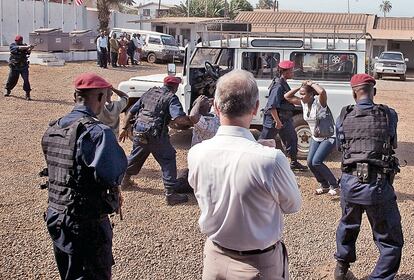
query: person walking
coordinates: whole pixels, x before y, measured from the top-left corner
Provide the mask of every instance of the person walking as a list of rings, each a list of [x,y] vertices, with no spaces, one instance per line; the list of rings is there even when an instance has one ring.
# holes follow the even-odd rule
[[[385,105],[374,103],[376,80],[368,74],[356,74],[351,79],[352,93],[357,105],[350,105],[343,108],[336,124],[338,147],[342,154],[342,174],[339,183],[341,187],[341,203],[342,215],[336,233],[336,249],[335,257],[337,263],[334,273],[334,280],[344,280],[351,263],[356,262],[356,243],[364,211],[371,226],[374,241],[379,251],[380,255],[376,264],[368,279],[373,280],[389,280],[394,279],[400,266],[402,249],[404,243],[400,216],[393,184],[395,174],[399,171],[398,159],[394,155],[394,151],[397,147],[397,126],[398,118],[395,110]]]
[[[290,90],[291,90],[286,80],[293,78],[293,71],[294,63],[290,61],[281,61],[278,66],[279,70],[280,78],[275,78],[270,87],[270,91],[268,101],[264,111],[263,128],[259,139],[274,139],[278,133],[286,149],[287,153],[291,159],[290,167],[294,170],[304,171],[308,168],[297,161],[297,155],[298,151],[297,146],[297,135],[293,123],[293,118],[294,105],[290,104],[284,97],[284,94]]]
[[[199,220],[200,229],[207,237],[204,248],[204,255],[202,280],[223,279],[289,279],[287,251],[282,241],[283,227],[283,215],[299,211],[302,201],[295,177],[290,168],[288,160],[280,150],[276,149],[274,140],[265,140],[267,147],[256,141],[249,129],[251,121],[257,113],[259,105],[257,84],[252,74],[244,70],[234,70],[220,77],[217,83],[214,102],[215,109],[220,119],[221,125],[214,137],[193,146],[188,153],[189,182],[194,191],[201,212]]]
[[[115,38],[117,37],[116,33],[113,33],[112,37],[109,42],[110,46],[110,50],[111,56],[110,54],[111,59],[111,63],[112,67],[116,68],[117,66],[118,56],[119,48],[120,48],[118,40]]]
[[[78,76],[75,80],[75,91],[74,95],[76,104],[71,112],[58,120],[50,123],[42,139],[42,148],[46,159],[47,169],[41,173],[48,176],[48,206],[45,216],[46,225],[53,243],[53,248],[58,269],[61,279],[67,280],[76,279],[111,280],[111,268],[114,263],[112,251],[112,227],[108,215],[115,212],[119,211],[122,201],[119,185],[127,167],[127,160],[123,150],[119,145],[116,138],[109,127],[99,121],[95,118],[102,110],[106,101],[105,94],[113,86],[99,76],[93,73],[85,73]]]
[[[23,80],[23,89],[25,92],[25,99],[29,101],[32,99],[30,94],[31,90],[31,86],[29,80],[29,66],[28,57],[34,47],[33,45],[28,45],[23,43],[23,37],[20,35],[16,35],[14,43],[11,43],[9,47],[10,51],[9,66],[9,75],[6,83],[4,96],[6,97],[10,96],[12,91],[16,85],[20,75]]]
[[[161,167],[165,191],[166,201],[168,205],[172,205],[187,202],[189,198],[185,195],[179,193],[180,185],[177,179],[176,156],[176,152],[170,142],[168,131],[168,125],[174,124],[178,125],[191,126],[191,122],[185,114],[178,98],[175,94],[181,81],[180,77],[168,76],[164,80],[164,85],[162,88],[156,87],[150,89],[137,101],[129,111],[126,117],[125,123],[119,138],[122,142],[128,137],[128,133],[130,129],[130,121],[136,114],[136,119],[133,128],[133,147],[130,155],[128,158],[128,167],[122,185],[126,186],[131,184],[131,176],[139,173],[144,163],[150,154],[152,154]]]
[[[319,185],[314,194],[319,195],[327,193],[331,195],[337,195],[339,191],[337,180],[329,168],[324,163],[327,156],[331,153],[335,146],[335,133],[333,130],[331,136],[327,137],[321,137],[315,136],[315,130],[317,119],[330,117],[326,114],[331,114],[327,104],[327,94],[324,88],[317,84],[311,81],[305,81],[300,87],[291,90],[284,95],[284,97],[290,104],[302,106],[303,112],[303,119],[308,123],[311,133],[311,138],[309,150],[307,158],[307,164],[309,168],[314,175]],[[298,91],[301,97],[294,96]],[[332,120],[332,128],[334,124]]]

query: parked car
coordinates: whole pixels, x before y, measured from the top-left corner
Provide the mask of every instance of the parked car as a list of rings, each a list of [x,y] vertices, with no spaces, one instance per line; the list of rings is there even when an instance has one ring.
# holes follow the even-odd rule
[[[380,56],[375,58],[376,61],[374,67],[374,75],[376,79],[380,79],[384,76],[398,76],[402,81],[406,80],[406,73],[407,67],[405,63],[409,61],[408,58],[404,58],[404,55],[400,52],[394,52],[389,51],[385,52],[382,52]]]
[[[132,37],[133,33],[141,35],[141,40],[143,43],[142,54],[142,58],[146,59],[150,63],[154,63],[158,61],[167,62],[173,62],[176,57],[177,59],[180,55],[180,51],[177,43],[174,37],[168,34],[144,30],[140,30],[119,28],[113,28],[111,31],[109,36],[111,37],[113,33],[116,33],[118,38],[123,33],[127,33]]]
[[[277,65],[282,60],[291,60],[295,62],[294,75],[293,79],[288,81],[292,88],[300,85],[302,81],[310,79],[322,85],[328,93],[328,103],[335,118],[339,116],[342,107],[354,103],[349,82],[353,74],[360,73],[365,73],[365,60],[366,54],[365,39],[361,39],[351,47],[348,40],[337,40],[334,50],[327,43],[327,39],[313,39],[310,45],[305,43],[303,38],[283,38],[251,37],[247,40],[238,38],[204,42],[197,44],[193,52],[188,54],[189,48],[185,50],[183,66],[183,73],[178,74],[183,80],[176,93],[187,113],[191,110],[191,104],[201,93],[213,98],[217,79],[226,73],[234,69],[243,69],[252,73],[256,79],[259,89],[260,113],[253,119],[251,127],[261,129],[264,109],[269,95],[269,86],[277,73]],[[137,100],[150,88],[154,86],[161,86],[166,73],[147,76],[137,76],[119,84],[119,89],[129,94],[131,100]],[[311,133],[308,124],[303,120],[301,107],[297,107],[293,118],[298,140],[298,157],[305,157],[308,151],[311,137]]]

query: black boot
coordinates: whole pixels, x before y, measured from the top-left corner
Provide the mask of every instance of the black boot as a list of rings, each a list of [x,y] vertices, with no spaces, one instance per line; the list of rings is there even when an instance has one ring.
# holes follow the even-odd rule
[[[166,200],[167,204],[171,206],[174,205],[184,203],[188,201],[188,199],[187,195],[178,193],[174,190],[166,190],[165,192]]]
[[[301,171],[305,171],[309,168],[308,167],[303,165],[296,160],[292,160],[290,164],[290,168],[293,170]]]
[[[11,92],[11,90],[6,89],[6,93],[5,91],[4,96],[6,97],[10,96]]]
[[[30,91],[27,91],[25,97],[26,100],[28,101],[32,100],[30,95]]]
[[[337,280],[346,280],[346,276],[349,268],[349,263],[344,262],[340,261],[337,261],[336,267],[334,273],[334,279]]]

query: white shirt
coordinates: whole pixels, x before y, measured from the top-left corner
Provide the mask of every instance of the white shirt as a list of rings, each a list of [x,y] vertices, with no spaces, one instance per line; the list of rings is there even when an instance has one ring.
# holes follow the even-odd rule
[[[199,120],[195,125],[194,123],[192,138],[191,146],[200,143],[205,140],[210,139],[215,135],[217,131],[220,124],[219,118],[214,114],[210,116],[205,116],[201,115]]]
[[[102,111],[97,117],[100,121],[110,127],[114,133],[117,138],[119,134],[120,113],[121,115],[122,110],[124,110],[127,105],[128,98],[126,97],[122,97],[117,101],[113,101],[110,103],[106,103],[103,108]]]
[[[322,107],[322,106],[319,101],[319,97],[315,96],[313,102],[311,106],[311,110],[309,112],[309,108],[307,103],[303,103],[303,101],[301,101],[302,106],[303,110],[303,118],[308,124],[311,131],[312,137],[315,141],[320,142],[326,139],[324,138],[319,138],[314,136],[314,132],[316,124],[316,118],[325,118],[327,110],[327,107]],[[335,134],[334,135],[330,137],[335,137]]]
[[[107,50],[108,46],[108,40],[106,36],[102,37],[103,36],[99,36],[97,40],[97,47],[98,51],[101,51],[100,48],[106,48]]]
[[[226,248],[243,251],[247,250],[264,249],[274,244],[281,239],[283,230],[283,214],[293,213],[299,211],[302,201],[295,177],[284,154],[279,150],[258,144],[249,130],[235,126],[220,126],[216,136],[192,147],[188,153],[189,182],[192,186],[201,211],[199,222],[201,232],[205,234],[213,241]]]

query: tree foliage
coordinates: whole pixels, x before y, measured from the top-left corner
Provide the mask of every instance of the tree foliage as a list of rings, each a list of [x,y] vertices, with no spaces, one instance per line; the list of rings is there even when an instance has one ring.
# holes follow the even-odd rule
[[[109,25],[110,17],[111,12],[110,11],[111,8],[117,7],[122,4],[131,5],[135,2],[132,0],[97,0],[98,17],[99,23],[99,29],[102,30],[107,30]]]
[[[184,17],[189,15],[191,17],[223,17],[225,14],[225,0],[192,0],[190,1],[181,1],[179,5],[176,5],[170,9],[169,14],[171,16],[179,16]],[[229,7],[229,17],[233,18],[241,11],[252,11],[253,9],[252,5],[246,0],[231,0]],[[188,8],[188,2],[190,6]]]
[[[392,8],[392,4],[391,2],[387,0],[383,0],[379,7],[381,12],[383,12],[384,16],[385,18],[386,16],[386,14],[390,12]]]
[[[272,9],[274,8],[274,4],[275,4],[273,0],[259,0],[259,1],[256,6],[257,9]]]

